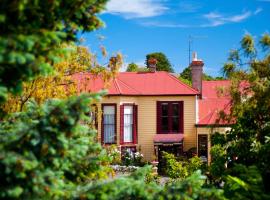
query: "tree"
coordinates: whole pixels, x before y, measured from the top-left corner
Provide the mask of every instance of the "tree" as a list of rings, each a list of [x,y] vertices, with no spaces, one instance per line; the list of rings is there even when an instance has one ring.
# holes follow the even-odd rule
[[[103,81],[107,82],[117,73],[119,69],[122,64],[122,59],[120,53],[116,58],[116,62],[109,62],[107,67],[100,66],[97,62],[94,54],[93,54],[85,47],[81,46],[77,46],[70,44],[63,44],[61,48],[70,50],[69,56],[62,59],[62,61],[54,64],[54,73],[46,76],[39,76],[31,81],[29,82],[23,82],[23,90],[21,94],[17,95],[10,95],[6,103],[2,106],[3,110],[10,113],[11,112],[22,111],[25,105],[30,99],[34,99],[38,104],[41,104],[47,100],[52,98],[65,99],[70,96],[78,94],[76,82],[72,81],[72,75],[76,73],[83,72],[89,72],[93,74],[102,74],[102,78],[107,79]]]
[[[148,60],[151,58],[155,58],[157,61],[157,69],[155,70],[160,71],[174,72],[174,71],[168,59],[164,53],[160,52],[154,52],[156,53],[151,53],[146,55],[146,63],[147,67],[149,67],[148,64]]]
[[[17,1],[2,0],[0,10],[0,24],[1,28],[0,39],[0,89],[0,99],[2,102],[6,100],[8,92],[18,95],[22,90],[22,85],[23,81],[28,81],[39,75],[45,75],[53,71],[53,63],[57,63],[67,51],[58,47],[61,42],[77,41],[76,34],[80,31],[90,31],[94,30],[102,25],[101,21],[97,18],[96,14],[100,12],[104,7],[106,0],[96,0],[98,1],[88,0],[83,1],[77,0],[65,0],[45,1],[41,0]]]
[[[1,180],[0,187],[0,198],[39,199],[71,199],[73,194],[81,184],[103,177],[108,172],[106,155],[99,144],[95,140],[95,131],[86,125],[82,125],[82,120],[87,120],[85,113],[89,112],[89,105],[92,101],[100,99],[100,94],[84,95],[77,97],[73,97],[66,100],[51,100],[40,106],[34,102],[27,103],[27,108],[25,112],[12,114],[8,117],[0,125],[0,135],[1,139],[0,148],[0,176]]]
[[[137,72],[139,68],[138,65],[132,62],[132,63],[129,64],[126,71],[129,72]]]
[[[227,178],[226,192],[232,196],[244,197],[252,199],[266,199],[270,197],[270,189],[269,185],[270,175],[270,123],[269,125],[270,117],[270,53],[270,35],[264,34],[260,40],[260,44],[262,48],[261,52],[256,48],[254,39],[248,34],[243,37],[240,49],[231,51],[228,61],[224,66],[224,73],[231,81],[231,89],[232,105],[230,115],[225,117],[226,120],[236,122],[225,136],[221,145],[223,149],[224,155],[220,155],[227,164],[227,169],[222,173],[229,176],[222,176],[223,180]],[[228,187],[230,185],[239,189],[229,192]],[[260,60],[258,55],[264,55]],[[253,187],[255,180],[257,187]],[[216,163],[215,159],[212,165]]]

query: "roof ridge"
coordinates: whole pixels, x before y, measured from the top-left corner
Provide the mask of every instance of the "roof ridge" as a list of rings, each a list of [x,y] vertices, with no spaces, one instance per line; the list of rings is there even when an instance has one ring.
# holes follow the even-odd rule
[[[115,85],[119,93],[122,94],[122,92],[117,82],[116,77],[115,79],[114,77],[113,82]]]
[[[197,93],[195,94],[199,94],[199,92],[195,89],[188,85],[184,83],[180,80],[178,79],[174,76],[167,72],[165,72],[168,76],[169,74],[169,77],[175,80],[177,80],[178,83],[184,86],[185,86],[191,90],[195,92]]]

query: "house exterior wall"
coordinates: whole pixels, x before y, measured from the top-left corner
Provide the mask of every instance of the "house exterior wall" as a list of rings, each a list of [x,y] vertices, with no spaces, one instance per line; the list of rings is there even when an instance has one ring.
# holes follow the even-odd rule
[[[101,104],[106,103],[117,103],[117,145],[120,146],[120,105],[127,103],[135,103],[138,107],[138,140],[137,149],[140,149],[141,153],[143,153],[145,160],[152,161],[154,154],[154,146],[153,139],[156,133],[157,125],[156,121],[157,107],[156,101],[184,101],[184,151],[197,146],[197,139],[195,123],[196,123],[196,96],[105,96],[102,100]],[[101,115],[99,115],[98,134],[99,141],[101,141]],[[98,105],[100,111],[101,109],[101,105]]]
[[[210,164],[211,160],[211,153],[210,155],[211,143],[210,138],[211,134],[216,133],[214,132],[218,132],[224,134],[226,133],[226,131],[230,130],[230,127],[196,127],[197,135],[204,134],[202,135],[207,135],[208,137],[208,164]],[[197,145],[198,143],[198,136],[197,138]],[[197,149],[198,151],[198,146]]]

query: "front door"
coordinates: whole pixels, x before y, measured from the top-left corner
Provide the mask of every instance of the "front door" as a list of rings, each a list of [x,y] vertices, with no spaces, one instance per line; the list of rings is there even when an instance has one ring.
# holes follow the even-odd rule
[[[175,157],[178,157],[182,155],[182,145],[178,144],[180,145],[159,145],[158,148],[158,162],[159,160],[158,169],[158,173],[161,174],[165,174],[165,166],[166,164],[164,158],[163,160],[163,156],[162,153],[165,152],[175,155]]]

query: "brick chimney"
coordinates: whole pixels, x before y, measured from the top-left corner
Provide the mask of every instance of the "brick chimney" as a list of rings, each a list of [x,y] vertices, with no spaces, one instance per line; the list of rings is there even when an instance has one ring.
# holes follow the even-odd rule
[[[150,72],[154,73],[155,72],[156,72],[157,59],[153,58],[149,58],[147,61],[148,67]]]
[[[192,57],[192,61],[190,65],[192,78],[192,87],[200,92],[200,97],[201,99],[202,89],[202,82],[203,68],[204,62],[201,60],[197,58],[197,53],[195,52],[193,52]]]

